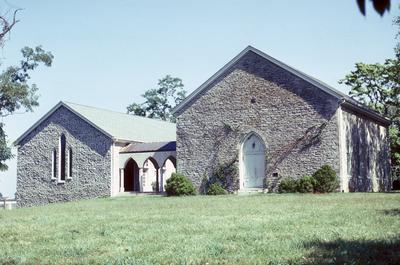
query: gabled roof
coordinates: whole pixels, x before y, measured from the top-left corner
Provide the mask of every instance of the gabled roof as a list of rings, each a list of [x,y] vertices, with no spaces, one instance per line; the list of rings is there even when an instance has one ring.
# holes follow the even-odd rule
[[[61,101],[32,126],[13,143],[17,145],[33,130],[42,122],[62,106],[66,108],[115,141],[155,142],[166,141],[174,141],[176,138],[176,125],[173,123],[122,113],[83,105]]]
[[[243,57],[248,53],[252,52],[258,55],[281,68],[289,72],[306,81],[330,95],[338,99],[339,104],[344,105],[344,106],[380,122],[386,125],[390,124],[390,120],[384,117],[343,93],[325,83],[302,72],[274,58],[251,46],[248,46],[218,71],[199,87],[189,95],[178,105],[171,111],[176,116],[180,114],[182,110],[192,102],[196,97],[198,95],[205,90],[216,80],[220,77],[233,66]]]
[[[175,151],[176,149],[176,141],[172,141],[168,142],[161,142],[141,143],[132,143],[125,147],[123,147],[120,151],[120,153],[132,153],[153,152],[158,152]]]

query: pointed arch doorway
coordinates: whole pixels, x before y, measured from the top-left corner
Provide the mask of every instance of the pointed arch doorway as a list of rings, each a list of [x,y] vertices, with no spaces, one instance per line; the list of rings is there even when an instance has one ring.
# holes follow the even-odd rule
[[[241,180],[241,188],[246,189],[259,188],[263,188],[264,184],[265,172],[265,154],[266,148],[264,142],[260,136],[255,133],[251,133],[247,136],[246,136],[241,146],[241,158],[240,162]]]
[[[127,191],[140,192],[139,170],[139,168],[137,164],[133,159],[129,159],[129,160],[126,164],[124,170],[124,190]]]

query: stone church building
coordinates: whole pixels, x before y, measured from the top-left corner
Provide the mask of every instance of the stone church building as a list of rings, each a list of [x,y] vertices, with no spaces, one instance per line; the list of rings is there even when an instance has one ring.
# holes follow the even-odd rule
[[[388,128],[390,121],[356,101],[326,84],[291,67],[250,46],[249,46],[211,77],[174,109],[174,114],[177,118],[177,167],[180,172],[188,176],[199,187],[205,176],[212,176],[215,171],[221,168],[232,174],[231,178],[233,189],[265,188],[274,192],[280,179],[287,177],[298,177],[310,175],[324,164],[332,166],[340,178],[341,191],[377,191],[390,189],[390,154],[388,138]]]
[[[167,178],[175,171],[175,144],[176,126],[172,123],[66,102],[60,102],[21,136],[15,143],[18,147],[17,168],[17,189],[16,198],[19,206],[29,206],[64,201],[111,196],[115,196],[123,192],[162,192]]]
[[[228,187],[231,191],[264,190],[275,191],[282,178],[310,175],[323,165],[329,164],[340,178],[340,191],[384,191],[390,189],[390,155],[388,135],[389,120],[326,84],[283,63],[254,48],[249,46],[205,82],[172,111],[178,120],[176,124],[65,102],[59,103],[20,137],[15,143],[18,147],[17,180],[17,200],[20,206],[28,206],[53,202],[105,196],[115,196],[123,192],[163,192],[166,179],[176,170],[189,177],[200,190],[205,181],[222,171]]]

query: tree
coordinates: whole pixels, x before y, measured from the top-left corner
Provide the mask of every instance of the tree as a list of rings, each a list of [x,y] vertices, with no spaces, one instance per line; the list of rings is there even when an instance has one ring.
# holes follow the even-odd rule
[[[376,111],[392,120],[392,124],[389,129],[389,132],[391,144],[392,165],[396,166],[400,166],[400,43],[395,48],[395,58],[391,59],[386,59],[383,64],[377,63],[373,64],[357,63],[355,65],[355,70],[351,71],[343,80],[338,81],[351,87],[350,96],[358,100]],[[398,17],[394,20],[394,24],[400,27],[400,17]]]
[[[369,1],[373,2],[373,6],[376,12],[377,12],[382,16],[385,12],[390,10],[390,0],[371,0]],[[360,11],[364,16],[366,15],[365,0],[357,0],[357,3]]]
[[[184,86],[181,79],[168,75],[158,81],[158,88],[151,89],[146,91],[142,96],[145,100],[143,103],[133,103],[127,107],[127,113],[151,118],[160,119],[166,121],[170,121],[174,122],[175,120],[170,111],[186,97],[186,91],[184,90]]]
[[[20,21],[16,19],[17,12],[21,10],[22,9],[15,9],[13,13],[13,18],[11,19],[7,19],[5,15],[1,15],[0,18],[0,25],[1,29],[0,34],[0,45],[3,45],[5,40],[6,35],[10,32],[13,27]]]
[[[51,66],[53,58],[53,55],[49,52],[44,51],[40,46],[33,48],[26,47],[21,50],[23,59],[20,63],[20,65],[7,67],[0,75],[0,117],[5,117],[13,114],[22,109],[24,112],[33,111],[34,107],[38,106],[38,96],[36,93],[38,89],[36,85],[28,83],[30,77],[29,73],[36,68],[42,63],[47,66]],[[12,157],[11,149],[7,143],[7,137],[4,130],[4,123],[0,122],[0,171],[8,170],[8,166],[4,162]],[[13,17],[10,21],[6,19],[4,15],[0,17],[0,25],[2,28],[0,32],[0,44],[4,45],[5,37],[15,25],[18,21],[16,16],[18,9],[13,12]]]
[[[400,100],[399,96],[400,88],[399,77],[397,76],[400,72],[398,67],[400,62],[399,59],[388,59],[382,64],[378,63],[374,64],[356,63],[355,67],[356,69],[346,76],[340,83],[343,83],[351,87],[349,95],[385,116],[386,116],[393,120],[398,120],[400,113]]]

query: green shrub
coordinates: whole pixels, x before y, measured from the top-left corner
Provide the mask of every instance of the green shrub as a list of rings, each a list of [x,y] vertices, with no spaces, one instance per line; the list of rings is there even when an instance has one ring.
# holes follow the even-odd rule
[[[166,181],[165,189],[168,196],[173,196],[192,195],[196,195],[196,189],[190,180],[185,176],[181,174],[177,173],[172,173],[171,177]]]
[[[223,195],[227,194],[227,192],[222,186],[220,183],[216,182],[216,183],[211,184],[207,191],[207,195]]]
[[[298,183],[299,182],[292,178],[284,178],[280,183],[278,188],[278,192],[283,193],[292,193],[297,192]]]
[[[298,180],[297,187],[297,191],[301,193],[311,193],[314,191],[314,187],[316,182],[314,178],[311,176],[304,176]]]
[[[334,192],[339,186],[339,181],[336,175],[336,172],[328,165],[324,165],[313,174],[313,178],[315,179],[314,191],[317,192],[321,193]]]

